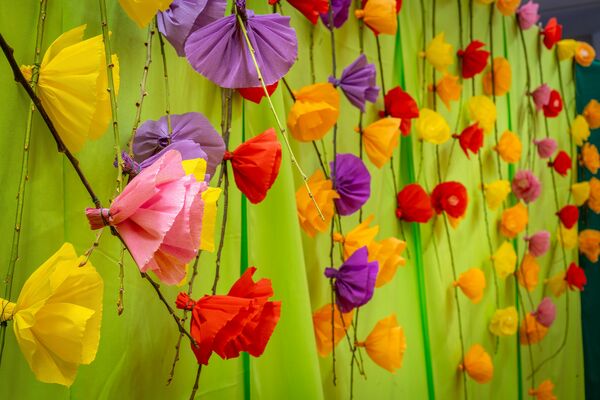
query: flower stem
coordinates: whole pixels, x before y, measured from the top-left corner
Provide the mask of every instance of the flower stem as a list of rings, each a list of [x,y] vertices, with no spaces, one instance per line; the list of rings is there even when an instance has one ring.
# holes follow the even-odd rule
[[[168,134],[170,138],[172,131],[171,115],[170,104],[170,89],[168,72],[166,55],[165,50],[164,39],[162,34],[159,30],[158,35],[159,40],[163,69],[163,73],[165,96],[165,114],[167,118]],[[156,26],[158,26],[158,22],[155,22]],[[158,15],[155,20],[157,21]]]
[[[490,66],[491,76],[492,98],[495,105],[496,103],[496,84],[495,80],[494,59],[494,42],[493,27],[493,23],[495,8],[496,7],[494,3],[490,4],[489,28],[490,48],[491,68]],[[502,167],[500,155],[497,151],[496,154],[496,160],[498,171],[499,180],[503,179]],[[497,117],[494,121],[494,133],[496,144],[500,143],[499,142],[499,137],[498,122]]]

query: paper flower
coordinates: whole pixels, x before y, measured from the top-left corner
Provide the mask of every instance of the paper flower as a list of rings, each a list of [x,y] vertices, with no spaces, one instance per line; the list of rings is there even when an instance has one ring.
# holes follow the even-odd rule
[[[401,120],[400,129],[403,136],[407,136],[411,130],[411,120],[419,117],[419,109],[415,100],[407,92],[403,91],[401,87],[397,86],[386,93],[384,99],[385,110],[383,113],[382,117],[388,115],[394,118],[398,118]]]
[[[596,100],[592,98],[586,106],[583,112],[583,115],[591,129],[595,129],[600,128],[600,103]]]
[[[554,159],[553,161],[549,162],[549,166],[553,168],[556,172],[562,176],[567,176],[568,172],[572,167],[572,161],[569,155],[564,151],[560,151]]]
[[[435,91],[442,101],[448,110],[451,110],[451,101],[459,101],[462,90],[462,86],[459,82],[459,77],[446,73],[445,73],[443,77],[439,80],[436,86]]]
[[[569,229],[567,228],[561,223],[557,229],[557,242],[566,249],[575,249],[578,243],[578,232],[577,225]]]
[[[575,57],[575,53],[578,46],[578,42],[573,39],[562,39],[556,43],[557,49],[557,54],[560,61],[563,61],[568,59],[572,59]]]
[[[577,206],[581,206],[590,198],[591,187],[590,183],[586,181],[587,182],[582,182],[571,185],[571,192],[574,201]]]
[[[216,225],[217,211],[217,202],[221,193],[221,189],[208,187],[202,194],[202,199],[204,202],[204,212],[202,220],[202,226],[199,250],[214,252],[215,248],[214,234]]]
[[[429,44],[425,52],[422,56],[439,72],[445,72],[449,66],[453,64],[453,46],[445,41],[445,33],[441,32],[435,36]]]
[[[548,85],[544,83],[534,90],[531,94],[533,100],[537,111],[541,111],[545,106],[549,104],[552,90]]]
[[[141,28],[145,27],[151,20],[155,16],[158,11],[165,11],[174,0],[148,0],[144,1],[134,0],[118,0],[121,6],[130,18],[137,23],[137,25]]]
[[[552,293],[557,298],[561,296],[567,289],[567,284],[565,279],[566,271],[560,271],[545,281],[548,288]]]
[[[460,288],[463,293],[475,304],[479,303],[482,299],[484,290],[486,286],[485,276],[482,270],[477,268],[472,268],[459,275],[458,280],[453,283],[454,286]]]
[[[511,186],[509,181],[505,180],[499,180],[488,184],[484,184],[484,191],[486,202],[489,208],[493,210],[497,209],[506,199],[508,195],[511,191]]]
[[[402,367],[402,362],[406,347],[406,340],[403,328],[397,324],[396,315],[391,315],[379,321],[364,342],[359,342],[355,345],[359,347],[364,347],[371,360],[381,367],[392,373]]]
[[[586,168],[591,174],[596,175],[600,166],[600,154],[596,146],[589,143],[585,143],[581,149],[580,158],[580,164]]]
[[[393,237],[391,237],[379,242],[373,242],[368,246],[369,260],[374,260],[378,262],[379,266],[379,270],[375,285],[378,288],[390,282],[394,277],[399,266],[404,266],[407,262],[401,255],[406,248],[406,242]]]
[[[330,161],[330,170],[336,173],[332,172],[332,179],[335,179],[336,184],[336,188],[339,198],[334,200],[338,213],[343,216],[351,215],[362,207],[370,197],[371,191],[370,187],[371,183],[371,176],[363,161],[354,154],[336,154],[335,170],[334,163]]]
[[[335,28],[339,28],[348,20],[349,10],[352,0],[331,0],[330,4],[332,8],[333,16],[333,24]],[[325,12],[320,15],[322,23],[331,30],[331,26],[329,24],[329,12]]]
[[[262,100],[266,95],[262,86],[258,87],[246,88],[238,88],[237,90],[241,96],[245,99],[257,104],[260,104]],[[278,86],[279,82],[275,82],[274,84],[265,86],[270,97],[274,93]]]
[[[549,380],[545,380],[535,389],[530,389],[528,393],[531,396],[535,396],[537,400],[557,400],[557,397],[553,394],[554,384]]]
[[[314,25],[316,25],[320,15],[323,14],[327,14],[329,9],[329,0],[287,0],[290,4],[299,11]],[[269,0],[269,4],[272,5],[280,1],[278,0]]]
[[[586,120],[583,115],[579,115],[572,121],[571,128],[571,134],[577,146],[582,146],[585,141],[587,141],[591,133],[590,128]]]
[[[496,2],[496,6],[502,15],[506,16],[510,16],[514,15],[518,8],[521,1],[522,0],[497,0]]]
[[[519,202],[514,206],[503,211],[502,216],[500,228],[501,233],[505,236],[512,239],[514,238],[524,230],[528,222],[528,211],[526,206]]]
[[[239,146],[232,152],[226,152],[224,158],[231,162],[236,185],[241,192],[245,195],[251,203],[256,204],[261,202],[266,196],[269,189],[271,188],[277,177],[281,163],[281,145],[277,139],[274,129],[271,128],[266,131],[246,141]]]
[[[302,186],[296,193],[297,212],[299,219],[301,228],[305,231],[308,236],[313,237],[319,232],[323,232],[327,230],[335,211],[334,200],[340,197],[332,188],[332,184],[331,180],[326,179],[322,171],[318,170],[308,179],[308,184],[313,194],[314,198],[322,212],[325,220],[322,220],[313,202],[309,196],[306,186]]]
[[[399,143],[400,132],[399,128],[400,124],[400,119],[388,117],[380,119],[366,127],[362,132],[363,138],[363,144],[369,160],[379,169],[388,162]]]
[[[192,29],[205,26],[224,16],[227,4],[227,0],[173,0],[169,7],[164,11],[158,13],[157,18],[158,29],[171,44],[174,48],[179,56],[185,56],[184,44]],[[147,24],[148,21],[142,25]]]
[[[540,266],[535,257],[531,253],[526,253],[523,258],[521,265],[517,272],[517,277],[519,284],[527,290],[527,291],[532,292],[536,287],[538,285],[539,279]]]
[[[468,195],[465,186],[458,182],[451,181],[447,182],[442,182],[435,187],[431,195],[431,204],[438,215],[445,211],[450,217],[457,219],[462,217],[465,215],[468,203]]]
[[[581,231],[579,235],[579,251],[587,257],[590,262],[595,263],[598,261],[600,254],[600,231],[595,230],[591,229],[587,229]]]
[[[600,213],[600,181],[593,176],[589,181],[589,193],[588,204],[589,208],[597,214]]]
[[[419,138],[433,144],[442,144],[451,138],[450,129],[449,125],[442,115],[437,112],[427,108],[423,108],[420,112],[420,117],[416,120],[415,127]]]
[[[548,118],[553,118],[559,115],[563,108],[563,104],[561,96],[559,92],[553,89],[550,93],[549,101],[543,108],[544,115]]]
[[[483,78],[483,83],[484,93],[489,96],[495,94],[495,96],[502,96],[510,91],[512,83],[512,71],[510,63],[503,57],[496,57],[493,61],[493,65]],[[491,68],[493,68],[493,75],[491,69]],[[492,76],[493,78],[493,86],[492,83]]]
[[[562,39],[562,32],[563,28],[561,24],[558,24],[557,19],[553,17],[550,19],[541,33],[543,37],[543,42],[546,48],[550,50],[556,43]]]
[[[74,382],[79,365],[91,363],[95,358],[99,342],[103,300],[103,280],[89,261],[81,266],[86,257],[78,257],[71,243],[65,243],[57,252],[43,263],[26,281],[15,304],[0,298],[0,323],[13,319],[13,327],[17,343],[36,378],[44,383],[53,383],[69,386]]]
[[[289,70],[297,59],[298,45],[295,30],[290,27],[290,17],[285,17],[278,14],[255,15],[253,11],[245,9],[245,0],[236,0],[236,13],[224,17],[206,26],[193,29],[185,43],[185,53],[190,65],[199,73],[219,86],[226,88],[239,88],[258,87],[260,83],[256,69],[251,57],[249,49],[237,18],[238,13],[244,22],[250,41],[255,52],[255,56],[263,77],[265,85],[270,85],[280,80]]]
[[[322,357],[328,356],[344,337],[349,326],[351,325],[353,317],[353,311],[340,315],[337,305],[327,304],[314,312],[312,317],[318,353]],[[333,322],[333,336],[332,333],[332,320]],[[333,309],[333,320],[332,317],[332,307]],[[332,343],[332,335],[333,337],[333,346]]]
[[[430,198],[424,189],[418,184],[414,183],[405,186],[397,195],[397,205],[396,214],[397,218],[403,221],[408,222],[426,223],[433,217],[433,211]]]
[[[532,314],[539,323],[544,326],[548,328],[552,325],[556,317],[556,306],[549,297],[545,297],[540,303],[537,308]]]
[[[492,255],[493,265],[495,270],[499,278],[504,279],[513,274],[516,268],[517,260],[517,255],[512,244],[508,241],[504,241],[497,251]]]
[[[376,102],[379,95],[379,89],[376,85],[376,69],[374,64],[369,64],[365,55],[361,54],[355,61],[343,70],[341,77],[337,79],[332,76],[329,77],[329,82],[336,87],[340,87],[348,100],[356,107],[365,113],[365,103],[368,101],[372,103]]]
[[[501,136],[497,144],[493,149],[499,154],[503,161],[510,163],[517,163],[521,159],[522,151],[522,143],[518,136],[514,133],[507,130]]]
[[[395,35],[397,30],[396,5],[396,0],[366,0],[362,2],[363,6],[363,9],[355,9],[355,17],[363,20],[367,27],[369,27],[376,35],[381,34]]]
[[[520,335],[520,343],[523,345],[530,345],[538,343],[546,336],[548,332],[548,328],[539,323],[536,319],[532,314],[527,314],[525,320],[521,322]]]
[[[268,300],[274,295],[270,280],[264,278],[255,283],[252,278],[257,268],[250,266],[234,284],[226,295],[206,295],[194,302],[186,293],[179,293],[176,303],[177,308],[192,311],[191,326],[190,333],[197,343],[197,346],[191,345],[199,364],[207,365],[213,352],[217,354],[223,359],[237,358],[241,352],[246,352],[255,357],[261,356],[280,318],[281,302]]]
[[[304,142],[322,139],[328,131],[333,128],[338,119],[340,103],[339,94],[330,83],[317,83],[303,88],[299,91],[294,93],[296,101],[289,111],[287,123],[290,132],[295,139]]]
[[[483,128],[485,133],[490,133],[494,127],[497,116],[496,106],[492,100],[485,96],[473,96],[468,101],[467,106],[470,120],[474,122],[478,122],[480,127]]]
[[[584,67],[589,67],[593,62],[596,57],[596,53],[594,48],[587,43],[583,42],[578,42],[575,52],[575,59],[578,64]]]
[[[536,140],[533,142],[536,147],[539,157],[543,159],[547,159],[551,157],[556,151],[558,147],[557,141],[549,137],[544,139]]]
[[[179,283],[186,276],[186,264],[194,258],[197,252],[201,237],[201,224],[203,212],[202,192],[206,190],[206,182],[197,182],[193,175],[186,175],[182,167],[181,155],[176,151],[169,151],[153,164],[141,172],[115,199],[109,209],[86,209],[86,215],[93,230],[109,225],[115,228],[127,246],[141,272],[153,271],[163,283],[171,285]]]
[[[369,262],[367,247],[361,247],[352,254],[342,265],[339,269],[331,268],[325,268],[325,276],[334,280],[334,285],[336,302],[341,312],[346,313],[357,307],[364,305],[372,298],[374,291],[375,283],[379,269],[378,262]]]
[[[352,255],[355,251],[362,247],[371,245],[379,231],[379,226],[377,225],[371,227],[369,226],[375,217],[371,215],[350,231],[344,236],[339,233],[334,233],[333,238],[334,241],[342,244],[344,251],[344,259],[346,259]]]
[[[560,210],[556,213],[562,223],[567,229],[571,229],[577,222],[579,218],[579,210],[577,206],[571,205],[566,205]]]
[[[146,121],[137,129],[133,144],[135,159],[144,168],[151,165],[169,151],[176,150],[180,153],[183,160],[202,158],[207,158],[207,174],[213,176],[217,166],[221,163],[225,150],[225,145],[222,138],[216,131],[205,116],[196,112],[170,116],[172,128],[171,134],[169,135],[167,116],[163,116],[158,121],[150,120]]]
[[[529,29],[533,26],[538,22],[540,18],[539,11],[539,4],[535,3],[531,0],[524,4],[518,9],[517,13],[519,25],[521,29],[525,30]]]
[[[462,79],[469,79],[480,73],[485,69],[490,53],[482,49],[485,45],[484,43],[477,40],[472,40],[464,50],[458,50],[457,55],[462,61],[461,68]]]
[[[529,170],[519,170],[514,176],[512,183],[512,191],[518,199],[523,200],[527,204],[535,201],[541,193],[541,183],[537,177]]]
[[[518,322],[519,320],[516,308],[511,306],[503,309],[496,310],[490,322],[489,329],[491,333],[497,336],[504,337],[511,336],[515,334],[518,328]]]
[[[541,257],[545,255],[549,249],[550,245],[550,234],[547,230],[542,230],[535,233],[530,236],[525,236],[524,239],[527,243],[527,247],[528,251],[532,256],[537,257]]]
[[[576,290],[583,291],[584,287],[587,283],[587,278],[584,269],[580,267],[573,262],[569,266],[566,272],[565,276],[565,280],[571,290]]]
[[[481,384],[487,383],[493,378],[494,368],[491,358],[481,345],[475,343],[465,355],[463,362],[459,367],[459,369],[466,372],[472,379]]]
[[[460,135],[453,135],[452,137],[459,140],[459,145],[469,160],[470,158],[469,151],[474,154],[477,154],[483,145],[483,135],[484,137],[483,129],[479,127],[478,122],[467,127],[462,131]]]

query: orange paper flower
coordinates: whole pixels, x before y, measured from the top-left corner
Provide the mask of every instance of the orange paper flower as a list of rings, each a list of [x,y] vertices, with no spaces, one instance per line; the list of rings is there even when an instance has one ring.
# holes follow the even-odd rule
[[[404,331],[402,327],[398,325],[395,314],[379,321],[364,342],[357,343],[357,346],[365,348],[370,358],[379,366],[393,373],[402,366],[403,355],[406,349],[406,341]]]
[[[496,2],[496,6],[502,15],[506,16],[510,16],[514,15],[521,2],[521,0],[497,0]]]
[[[507,130],[502,135],[497,144],[493,149],[498,152],[503,161],[510,163],[516,163],[520,160],[522,152],[522,145],[521,141],[518,136],[514,133]]]
[[[396,0],[367,0],[362,2],[364,8],[355,10],[355,16],[359,19],[363,19],[364,23],[376,34],[382,34],[395,35],[397,30],[396,5]]]
[[[593,99],[586,105],[584,110],[583,115],[587,121],[591,129],[595,129],[600,128],[600,104],[597,100]]]
[[[459,101],[462,90],[462,86],[459,82],[459,77],[446,73],[439,81],[436,86],[436,92],[448,110],[451,110],[451,101]]]
[[[545,380],[535,389],[529,389],[529,396],[535,396],[537,400],[557,400],[557,397],[553,394],[554,384],[549,380]]]
[[[375,122],[366,127],[363,132],[363,144],[368,157],[377,168],[380,168],[388,162],[399,143],[400,131],[399,129],[401,120],[397,118],[386,117]]]
[[[380,242],[374,242],[368,247],[369,255],[369,261],[374,260],[378,261],[379,265],[379,271],[377,277],[375,286],[380,287],[390,282],[394,277],[399,266],[405,266],[406,260],[401,256],[406,247],[406,242],[393,237],[391,237]]]
[[[528,211],[526,206],[521,203],[517,203],[516,205],[512,207],[505,210],[502,215],[500,230],[503,235],[509,238],[514,238],[524,230],[528,222]]]
[[[332,308],[331,304],[327,304],[313,313],[313,324],[318,352],[321,357],[325,357],[330,354],[333,348],[332,343]],[[337,305],[334,305],[333,322],[333,337],[335,347],[344,338],[345,333],[352,321],[353,317],[353,310],[341,316]]]
[[[536,258],[531,254],[527,253],[524,257],[520,267],[517,272],[517,276],[519,284],[530,292],[534,290],[538,284],[539,278],[540,267],[538,263]]]
[[[581,149],[580,160],[581,165],[585,166],[594,176],[597,172],[600,167],[600,155],[596,146],[589,143],[585,143]]]
[[[483,297],[483,293],[486,286],[485,276],[482,270],[477,268],[471,268],[465,272],[460,275],[458,280],[454,284],[455,287],[459,287],[464,294],[475,304],[479,303]]]
[[[338,233],[334,233],[333,240],[343,244],[344,254],[344,259],[346,259],[352,255],[355,251],[362,247],[370,245],[374,240],[379,230],[379,226],[377,225],[369,227],[375,216],[371,215],[353,229],[347,233],[345,237]]]
[[[297,212],[300,222],[302,228],[309,236],[314,237],[317,233],[326,231],[334,214],[334,200],[340,196],[332,189],[332,184],[331,180],[326,180],[322,171],[318,169],[307,182],[325,218],[324,222],[321,218],[315,205],[309,196],[307,189],[303,186],[296,192]]]
[[[503,57],[496,57],[493,61],[493,75],[491,69],[483,76],[483,83],[484,93],[490,97],[493,91],[496,96],[502,96],[510,90],[512,83],[512,71],[510,63]],[[492,86],[492,74],[494,83]]]
[[[594,177],[592,177],[589,182],[590,192],[589,196],[588,203],[589,208],[593,210],[596,214],[600,213],[600,180]]]
[[[494,368],[491,358],[481,345],[475,343],[469,350],[465,356],[463,363],[459,367],[460,369],[465,371],[472,379],[481,384],[484,384],[488,382],[493,378]]]
[[[287,125],[293,137],[297,140],[305,142],[321,139],[336,124],[339,114],[339,106],[340,100],[338,91],[329,83],[317,83],[303,88],[293,94],[296,100],[288,115]]]
[[[594,48],[587,43],[583,42],[578,42],[578,44],[575,53],[575,59],[578,64],[584,67],[589,67],[595,59],[596,53]]]
[[[536,318],[531,314],[527,314],[525,320],[521,322],[520,335],[520,343],[523,345],[529,345],[537,343],[541,341],[545,337],[548,332],[548,328],[538,322]]]
[[[579,237],[579,251],[585,255],[590,262],[595,263],[598,261],[600,254],[600,231],[595,230],[591,229],[587,229],[580,232]]]

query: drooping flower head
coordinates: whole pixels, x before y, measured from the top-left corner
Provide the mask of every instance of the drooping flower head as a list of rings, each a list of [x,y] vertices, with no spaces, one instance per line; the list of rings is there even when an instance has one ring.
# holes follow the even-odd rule
[[[459,367],[459,369],[465,371],[472,379],[481,384],[484,384],[490,381],[493,377],[494,371],[494,367],[490,356],[480,344],[474,344],[465,355],[463,362]]]
[[[571,290],[576,290],[583,291],[584,287],[587,283],[587,278],[585,272],[585,270],[573,262],[569,266],[566,272],[565,276],[565,280]]]
[[[517,13],[518,17],[518,21],[521,29],[526,30],[537,24],[540,18],[539,11],[539,4],[535,3],[531,0],[524,4],[518,9]]]
[[[461,148],[469,160],[470,158],[469,150],[472,154],[477,154],[483,145],[483,138],[484,136],[483,129],[479,127],[477,122],[463,129],[460,135],[453,135],[454,138],[458,139]]]
[[[504,279],[513,274],[516,268],[517,260],[517,255],[513,246],[509,241],[504,241],[497,251],[493,254],[492,259],[494,268],[499,278]]]
[[[600,168],[600,154],[597,147],[593,144],[589,143],[585,143],[581,149],[580,156],[580,165],[584,166],[591,174],[595,175]]]
[[[514,238],[524,230],[528,222],[528,212],[526,206],[519,202],[514,206],[503,211],[501,221],[500,230],[503,235],[509,238]]]
[[[584,254],[589,261],[593,263],[597,262],[600,256],[600,231],[592,229],[585,229],[580,232],[579,237],[579,249],[580,253]]]
[[[478,268],[472,268],[459,275],[458,280],[453,283],[454,286],[459,288],[475,305],[482,300],[484,291],[486,284],[485,276],[482,270]]]
[[[505,200],[511,192],[511,186],[509,181],[505,180],[499,180],[484,185],[484,191],[486,202],[489,208],[493,210],[497,209]]]
[[[543,42],[546,48],[550,50],[556,43],[562,39],[562,35],[563,27],[561,24],[558,24],[557,19],[553,17],[550,19],[541,33],[543,37]]]
[[[582,146],[584,142],[588,139],[591,133],[589,125],[585,118],[581,115],[579,115],[571,122],[571,134],[573,137],[577,146]]]
[[[497,336],[504,337],[511,336],[515,334],[518,328],[518,320],[519,320],[516,308],[511,306],[504,309],[500,309],[496,310],[490,322],[489,329],[491,333]]]
[[[537,177],[529,170],[520,170],[515,175],[512,181],[512,191],[518,199],[522,200],[527,204],[535,201],[541,193],[541,183]]]
[[[406,340],[403,328],[398,325],[395,314],[390,316],[379,321],[364,342],[357,342],[356,347],[364,347],[368,355],[376,364],[390,372],[393,373],[402,366],[403,357],[406,350]]]
[[[293,137],[297,140],[307,142],[323,138],[333,127],[337,121],[339,114],[340,100],[338,91],[329,83],[316,83],[318,84],[309,85],[294,93],[295,101],[288,114],[287,125]]]
[[[549,249],[551,236],[549,231],[542,230],[535,233],[530,236],[525,236],[524,239],[527,243],[528,247],[528,251],[532,256],[537,257],[541,257],[546,254]]]
[[[548,328],[538,322],[536,318],[530,313],[528,313],[525,318],[525,320],[521,322],[520,337],[520,343],[523,345],[530,345],[538,343],[545,338],[548,332]]]
[[[596,99],[592,99],[586,106],[584,110],[583,115],[588,123],[588,124],[591,129],[595,129],[600,128],[600,103]]]
[[[308,180],[308,184],[313,194],[314,198],[322,212],[325,220],[322,220],[305,186],[300,187],[296,193],[297,212],[301,227],[310,237],[314,237],[317,233],[326,231],[335,212],[335,207],[334,200],[340,196],[332,188],[332,181],[326,178],[321,170],[317,170]]]
[[[362,207],[370,197],[371,191],[371,176],[363,161],[359,158],[352,154],[337,154],[335,163],[330,161],[330,168],[333,172],[335,164],[335,173],[332,172],[332,176],[335,180],[335,188],[340,198],[334,199],[338,213],[343,216],[351,215]]]
[[[471,41],[464,50],[460,49],[457,53],[457,56],[462,60],[461,71],[463,79],[469,79],[480,73],[485,69],[490,53],[482,49],[485,45],[484,43],[477,40]]]
[[[411,97],[409,93],[404,91],[401,87],[397,86],[386,93],[384,99],[385,110],[383,111],[383,115],[380,114],[381,117],[388,115],[394,118],[399,118],[401,121],[400,128],[402,135],[406,136],[410,133],[412,119],[419,118],[419,109],[415,100]]]
[[[397,30],[396,5],[396,0],[362,0],[362,9],[355,9],[355,17],[364,21],[364,22],[376,35],[381,34],[395,35]]]
[[[526,253],[523,258],[521,265],[517,272],[517,277],[519,284],[527,290],[527,291],[532,292],[537,286],[539,282],[540,265],[534,256],[530,253]]]
[[[387,117],[382,118],[366,127],[362,132],[364,148],[370,161],[378,168],[382,168],[390,159],[398,145],[400,134],[399,125],[400,127],[400,119],[396,118]]]
[[[552,90],[546,83],[544,83],[534,90],[531,94],[537,111],[541,111],[545,106],[549,104]]]
[[[425,52],[422,56],[439,72],[445,72],[449,66],[453,64],[453,46],[445,41],[445,33],[441,32],[435,36],[429,44]]]
[[[512,132],[507,130],[501,136],[497,144],[494,149],[500,156],[502,160],[508,163],[517,163],[521,159],[522,153],[522,143],[518,135]]]
[[[497,116],[497,111],[495,103],[488,96],[472,96],[468,101],[467,106],[469,118],[472,122],[478,122],[480,127],[483,128],[486,134],[492,132]]]
[[[495,57],[492,64],[487,73],[483,76],[483,83],[484,93],[489,96],[495,95],[496,96],[502,96],[510,91],[512,83],[512,69],[508,60],[503,57]]]
[[[540,303],[537,308],[532,314],[540,324],[548,328],[552,325],[556,317],[556,306],[549,297],[545,297]]]
[[[330,4],[331,4],[333,15],[333,25],[335,28],[339,28],[348,20],[349,11],[352,0],[331,0]],[[322,23],[331,30],[329,12],[325,12],[320,15]]]
[[[578,222],[579,216],[579,210],[577,206],[571,205],[566,205],[557,212],[557,215],[562,223],[567,229],[571,229]]]
[[[549,162],[549,166],[553,168],[556,172],[562,176],[567,176],[568,172],[572,167],[572,161],[570,157],[566,152],[561,150],[554,159],[553,161]]]
[[[314,312],[312,317],[318,353],[321,357],[325,357],[330,354],[333,350],[345,336],[347,330],[351,324],[353,319],[353,311],[345,314],[340,314],[338,307],[334,304],[327,304]],[[332,319],[334,324],[332,335]],[[332,307],[333,309],[333,319],[332,316]]]
[[[438,215],[445,211],[450,217],[457,219],[462,217],[465,215],[468,203],[468,195],[465,186],[458,182],[451,181],[438,184],[434,189],[431,195],[431,199],[432,205]]]
[[[365,103],[368,101],[372,103],[376,102],[379,95],[379,89],[376,85],[376,69],[374,64],[368,63],[366,56],[362,53],[355,61],[343,70],[341,77],[337,79],[331,76],[328,81],[336,87],[340,87],[351,104],[358,108],[365,113]]]
[[[547,159],[551,157],[555,153],[558,148],[558,145],[555,139],[549,138],[543,138],[545,139],[534,140],[534,144],[536,147],[539,157],[543,159]]]
[[[545,380],[535,389],[530,389],[528,393],[531,396],[535,396],[537,400],[557,400],[557,397],[553,394],[554,385],[551,380]]]
[[[433,144],[442,144],[451,138],[450,128],[445,118],[436,111],[426,108],[421,109],[419,117],[416,122],[415,126],[419,139],[426,141]]]
[[[401,220],[409,222],[427,223],[433,215],[433,211],[430,198],[424,189],[418,184],[414,183],[406,186],[397,194],[397,203],[396,216]]]
[[[496,0],[496,6],[502,15],[507,16],[512,16],[516,11],[520,4],[521,0]]]
[[[462,86],[459,82],[459,77],[452,75],[446,72],[443,77],[439,80],[435,87],[435,92],[440,98],[448,110],[451,110],[451,102],[459,100],[461,95],[462,90]],[[434,89],[431,85],[427,88],[431,91]]]
[[[563,102],[560,93],[553,89],[550,93],[550,97],[548,103],[543,106],[543,110],[544,114],[547,118],[553,118],[559,115],[563,108]]]

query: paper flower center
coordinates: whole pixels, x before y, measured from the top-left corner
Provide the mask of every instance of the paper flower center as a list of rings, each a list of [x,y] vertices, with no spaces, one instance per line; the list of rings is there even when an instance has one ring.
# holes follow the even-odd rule
[[[459,199],[454,195],[453,195],[449,197],[447,201],[450,206],[457,206],[459,202]]]

